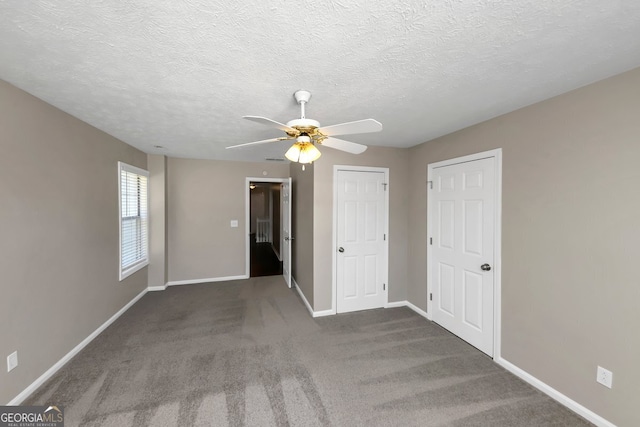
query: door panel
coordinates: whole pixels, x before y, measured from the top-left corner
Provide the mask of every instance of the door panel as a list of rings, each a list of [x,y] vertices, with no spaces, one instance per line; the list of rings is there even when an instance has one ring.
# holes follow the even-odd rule
[[[482,256],[483,245],[482,244],[483,230],[482,226],[483,222],[483,204],[482,200],[462,200],[464,224],[462,230],[464,234],[463,243],[464,243],[463,250],[466,254],[473,255]]]
[[[440,222],[439,226],[440,232],[440,238],[439,243],[441,248],[454,249],[454,214],[455,210],[453,201],[441,201],[438,206],[440,213]]]
[[[442,263],[438,264],[440,270],[439,275],[440,297],[438,300],[440,309],[449,315],[454,316],[454,303],[455,299],[454,296],[455,288],[454,284],[455,270],[452,266]]]
[[[386,292],[384,286],[386,267],[386,249],[385,240],[386,216],[385,176],[383,172],[338,171],[337,177],[336,236],[337,247],[343,250],[336,252],[336,288],[337,312],[344,312],[383,307],[386,301]]]
[[[481,264],[494,264],[494,223],[495,185],[494,158],[487,158],[433,169],[433,191],[431,195],[432,229],[433,238],[432,249],[432,274],[433,320],[489,355],[493,353],[494,271],[482,271]]]
[[[483,300],[482,296],[483,288],[482,284],[483,280],[482,276],[474,272],[464,271],[463,276],[463,284],[462,288],[463,292],[462,298],[463,302],[463,322],[479,331],[482,331],[482,304]]]
[[[378,292],[378,288],[377,281],[379,280],[378,273],[378,257],[376,253],[372,255],[364,255],[364,281],[365,285],[364,294],[367,296],[374,296]]]

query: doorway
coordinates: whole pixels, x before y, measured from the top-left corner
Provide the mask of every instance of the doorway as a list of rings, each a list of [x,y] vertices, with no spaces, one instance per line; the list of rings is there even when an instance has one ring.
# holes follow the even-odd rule
[[[247,177],[245,191],[246,269],[246,277],[254,277],[272,275],[283,275],[287,286],[291,287],[291,242],[294,238],[290,235],[291,225],[291,207],[290,198],[291,178],[257,178]]]
[[[280,207],[281,191],[282,184],[278,183],[258,182],[251,181],[249,185],[250,193],[250,277],[256,277],[276,275],[281,275],[283,271],[283,265],[280,254],[281,211]]]
[[[388,275],[388,169],[344,166],[336,166],[334,170],[334,200],[335,280],[334,293],[336,305],[336,312],[340,313],[384,307],[388,301],[387,279]]]
[[[428,234],[428,259],[427,306],[430,319],[490,356],[495,358],[499,340],[500,250],[501,150],[491,151],[428,165],[428,210],[427,214]]]

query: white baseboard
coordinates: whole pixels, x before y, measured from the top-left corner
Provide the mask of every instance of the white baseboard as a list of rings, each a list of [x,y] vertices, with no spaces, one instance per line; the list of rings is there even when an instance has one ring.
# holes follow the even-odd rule
[[[302,300],[309,312],[312,316],[313,318],[314,311],[313,313],[313,308],[311,306],[295,280],[292,275],[291,281],[292,280],[293,287],[296,289]]]
[[[388,302],[385,307],[386,308],[393,308],[406,307],[407,305],[407,301],[397,301],[393,302]]]
[[[84,348],[103,331],[115,321],[143,296],[149,291],[146,288],[135,297],[92,333],[69,352],[44,373],[6,405],[11,406],[19,405],[39,387],[43,384]]]
[[[332,309],[325,310],[319,311],[314,311],[303,293],[295,280],[292,277],[293,284],[311,315],[315,318],[316,317],[322,317],[336,314],[336,310]],[[389,308],[408,307],[425,318],[427,313],[407,301],[396,301],[394,302],[390,302],[385,305],[385,308]]]
[[[336,313],[336,311],[331,309],[327,309],[329,310],[315,311],[313,313],[313,318],[322,317],[333,315],[337,314]]]
[[[315,318],[318,317],[322,317],[336,314],[335,310],[332,310],[314,311],[307,299],[301,290],[299,286],[292,276],[292,280],[293,286],[297,291],[304,303],[311,316]]]
[[[147,287],[148,291],[164,291],[167,287],[171,286],[175,286],[195,284],[214,282],[228,281],[248,279],[250,277],[246,275],[241,275],[237,276],[230,276],[213,278],[195,279],[191,280],[171,281],[162,286],[153,286]]]
[[[615,427],[615,425],[587,408],[581,405],[565,395],[513,364],[503,358],[495,359],[495,362],[507,370],[544,393],[594,424],[601,427]]]
[[[429,320],[427,312],[421,309],[415,305],[408,301],[406,302],[406,306],[421,316]]]
[[[426,312],[410,302],[405,300],[405,301],[388,302],[385,308],[390,308],[407,307],[409,308],[421,316],[426,318],[429,320]]]
[[[171,281],[167,282],[166,286],[173,286],[195,284],[206,283],[213,282],[230,281],[246,279],[250,277],[247,275],[239,275],[237,276],[231,276],[211,278],[197,279],[191,280]]]

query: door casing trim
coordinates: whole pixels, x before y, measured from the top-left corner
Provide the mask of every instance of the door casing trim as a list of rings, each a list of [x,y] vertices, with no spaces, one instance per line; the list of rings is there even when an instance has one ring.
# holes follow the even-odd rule
[[[338,171],[375,172],[384,173],[384,177],[387,187],[385,194],[385,223],[384,227],[386,236],[384,243],[384,255],[383,280],[386,285],[384,290],[385,298],[384,308],[389,307],[389,238],[389,199],[390,189],[389,168],[385,167],[353,166],[345,165],[334,165],[333,172],[333,210],[332,249],[333,253],[332,260],[332,301],[331,312],[337,315],[337,223],[338,209],[337,205],[338,197]]]
[[[495,198],[494,221],[494,302],[493,331],[494,335],[493,350],[493,360],[501,360],[501,252],[502,200],[502,147],[491,150],[433,163],[427,164],[427,181],[433,181],[433,170],[437,168],[489,158],[495,158]],[[426,243],[427,249],[427,281],[426,288],[427,318],[433,321],[432,301],[428,298],[432,290],[431,275],[433,261],[432,258],[433,254],[429,240],[433,235],[432,231],[431,210],[433,206],[432,199],[432,192],[427,184],[427,239]]]

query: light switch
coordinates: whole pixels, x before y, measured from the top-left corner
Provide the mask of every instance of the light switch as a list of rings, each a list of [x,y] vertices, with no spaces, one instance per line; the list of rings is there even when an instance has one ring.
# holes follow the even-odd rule
[[[230,224],[232,228],[237,228],[238,226],[238,220],[232,220],[231,219]]]
[[[18,356],[17,351],[15,351],[7,357],[7,372],[11,371],[12,370],[18,366]]]

